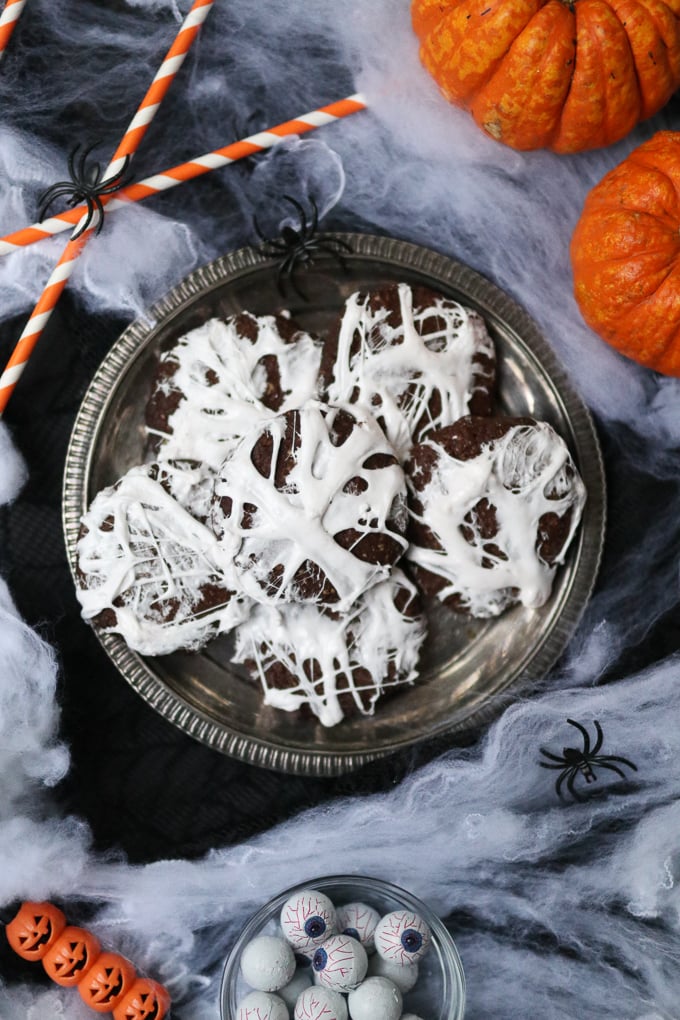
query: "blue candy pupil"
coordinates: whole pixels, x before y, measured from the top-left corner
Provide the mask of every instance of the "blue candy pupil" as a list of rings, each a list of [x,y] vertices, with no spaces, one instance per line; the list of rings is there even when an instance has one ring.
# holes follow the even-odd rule
[[[316,938],[323,934],[326,930],[326,923],[322,917],[316,915],[307,919],[304,925],[304,930],[307,936],[311,938]]]
[[[422,936],[417,930],[411,929],[406,929],[401,936],[401,943],[405,951],[411,953],[415,953],[421,948],[423,940]]]
[[[314,954],[312,961],[312,966],[315,971],[321,971],[325,968],[327,961],[327,952],[322,948],[318,948]]]
[[[344,934],[358,941],[361,941],[360,936],[357,929],[350,927],[344,929],[343,934]]]

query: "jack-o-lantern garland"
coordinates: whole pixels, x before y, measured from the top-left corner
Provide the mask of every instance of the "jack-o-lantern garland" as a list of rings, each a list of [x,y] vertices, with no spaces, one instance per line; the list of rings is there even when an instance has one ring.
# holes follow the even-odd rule
[[[590,327],[621,353],[645,366],[671,376],[680,376],[680,133],[663,131],[638,147],[590,191],[572,238],[571,251],[575,295],[583,316]]]
[[[101,950],[99,940],[85,929],[67,925],[65,914],[54,905],[46,902],[25,902],[6,926],[6,936],[11,947],[22,958],[31,961],[42,961],[46,973],[57,983],[64,986],[76,986],[85,1003],[98,1013],[113,1013],[114,1020],[163,1020],[170,1006],[170,998],[165,988],[151,979],[138,977],[130,961],[116,953]]]
[[[451,103],[468,108],[478,125],[489,135],[519,150],[549,148],[560,153],[571,153],[609,145],[625,136],[638,122],[657,113],[680,85],[680,0],[412,0],[412,25],[421,42],[420,58]]]

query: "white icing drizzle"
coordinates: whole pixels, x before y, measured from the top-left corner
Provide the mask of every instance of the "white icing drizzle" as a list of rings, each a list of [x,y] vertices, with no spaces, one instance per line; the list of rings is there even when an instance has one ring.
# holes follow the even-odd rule
[[[468,412],[469,403],[483,375],[491,383],[493,371],[472,362],[475,355],[483,355],[494,363],[494,347],[483,320],[477,313],[448,298],[439,297],[432,306],[413,312],[413,291],[409,285],[401,282],[397,288],[399,303],[399,325],[394,327],[388,322],[389,309],[372,310],[369,305],[370,295],[352,294],[347,301],[339,332],[337,354],[333,370],[334,377],[328,388],[328,400],[333,403],[350,402],[367,408],[383,422],[386,434],[402,462],[407,456],[414,438],[414,430],[424,414],[429,417],[428,431],[449,425]],[[432,418],[428,407],[434,394],[439,394],[441,413]],[[421,333],[430,326],[434,318],[444,323],[425,338]],[[356,354],[349,353],[358,338],[360,346]],[[373,403],[376,394],[382,402],[378,407]]]
[[[279,452],[285,437],[288,418],[280,415],[247,437],[223,465],[215,489],[215,498],[230,497],[234,508],[226,518],[217,502],[212,522],[218,534],[223,531],[227,543],[240,545],[233,562],[242,588],[258,602],[302,600],[293,582],[294,573],[309,560],[321,568],[341,598],[333,607],[345,611],[364,590],[389,574],[390,566],[363,561],[335,541],[333,535],[355,528],[362,536],[389,534],[404,551],[408,542],[388,525],[406,526],[404,473],[396,462],[383,467],[365,468],[367,459],[378,454],[395,455],[378,425],[368,413],[357,414],[355,409],[329,407],[312,400],[296,412],[299,444],[284,491],[277,491],[274,480]],[[274,443],[269,477],[263,477],[251,461],[252,445],[267,431]],[[348,414],[356,424],[342,445],[334,446],[329,434],[338,413]],[[283,572],[278,592],[265,591],[269,574],[276,565],[282,565]],[[365,488],[359,493],[344,490],[347,483],[358,476]],[[254,506],[250,529],[242,526],[243,515]]]
[[[439,458],[429,482],[422,492],[417,486],[417,472],[413,487],[423,507],[422,517],[411,511],[413,517],[427,525],[437,538],[442,549],[430,549],[411,544],[406,555],[412,562],[446,579],[448,583],[437,596],[442,600],[455,593],[461,594],[465,607],[476,617],[496,616],[511,602],[518,601],[530,609],[543,605],[549,596],[556,567],[542,561],[536,549],[538,523],[543,514],[552,513],[562,516],[572,509],[569,534],[555,562],[562,562],[580,519],[585,500],[585,489],[564,442],[546,422],[515,426],[499,439],[487,444],[476,458],[462,461],[452,458],[430,439],[423,443],[435,447]],[[482,539],[474,520],[471,524],[464,518],[483,497],[496,508],[497,534],[491,539]],[[466,541],[460,527],[469,528],[474,534],[473,545]],[[488,550],[490,542],[508,556],[506,561]],[[510,587],[519,589],[516,597],[509,594]],[[482,560],[491,563],[489,567],[482,566]],[[546,492],[558,498],[547,499]],[[574,472],[568,477],[567,467]]]
[[[399,569],[394,569],[390,578],[372,587],[355,603],[350,612],[335,619],[312,606],[291,603],[277,607],[258,606],[236,632],[235,662],[253,661],[263,689],[265,704],[287,711],[295,711],[306,703],[324,726],[333,726],[344,718],[338,695],[347,693],[360,713],[372,716],[379,697],[389,688],[412,684],[417,676],[416,666],[426,631],[425,618],[404,616],[395,606],[394,601],[401,588],[409,592],[409,602],[418,596],[415,587]],[[275,662],[281,662],[297,681],[296,685],[282,691],[270,685],[265,672]],[[371,674],[372,686],[357,688],[351,671],[361,666]],[[305,660],[316,660],[320,668],[320,678],[311,682],[303,668]],[[368,708],[363,707],[360,692],[371,694]],[[390,679],[387,674],[392,663],[396,674]],[[343,688],[338,688],[342,676]]]
[[[152,462],[145,467],[149,471],[155,471],[157,479],[192,517],[205,523],[209,515],[215,477],[215,472],[207,465],[189,461],[169,460],[160,462]]]
[[[115,612],[117,620],[114,630],[122,635],[130,647],[149,655],[166,654],[179,648],[196,649],[218,632],[231,629],[248,615],[246,600],[234,593],[226,602],[196,614],[193,609],[201,602],[203,585],[212,584],[233,592],[236,586],[226,551],[208,527],[195,520],[158,482],[148,476],[149,465],[132,468],[115,486],[100,491],[82,519],[87,531],[77,543],[78,566],[84,577],[77,590],[83,618],[89,620],[108,608]],[[164,619],[173,599],[180,604],[173,620]],[[119,597],[123,605],[113,604]]]
[[[160,381],[157,385],[166,395],[179,390],[184,397],[168,420],[168,433],[149,428],[148,433],[161,439],[157,456],[163,460],[172,458],[202,461],[217,470],[240,438],[253,427],[283,411],[299,406],[317,393],[320,358],[320,344],[302,331],[292,343],[285,343],[281,337],[274,316],[249,317],[258,330],[255,343],[241,335],[237,328],[237,316],[226,320],[212,319],[182,337],[161,359],[177,365],[177,370],[171,379]],[[272,355],[277,359],[284,402],[275,413],[261,402],[267,379],[260,359]],[[213,374],[218,378],[209,386],[209,380]]]

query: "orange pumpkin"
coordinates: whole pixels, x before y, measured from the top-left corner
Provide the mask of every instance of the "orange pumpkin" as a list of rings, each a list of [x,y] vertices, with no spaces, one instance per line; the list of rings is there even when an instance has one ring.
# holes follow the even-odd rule
[[[549,148],[560,153],[571,153],[608,145],[624,137],[637,123],[658,111],[680,85],[680,0],[501,0],[412,0],[412,25],[421,42],[420,58],[449,101],[470,110],[477,124],[489,135],[519,150]]]
[[[143,978],[138,978],[113,1011],[113,1020],[163,1020],[171,1004],[170,996],[164,987],[151,979]]]
[[[111,1012],[133,985],[137,975],[132,964],[125,958],[113,952],[104,952],[95,961],[79,982],[78,989],[85,1003],[97,1012]]]
[[[23,903],[17,914],[6,926],[6,936],[11,947],[21,957],[30,961],[42,960],[66,927],[66,918],[62,911],[49,902],[28,902]]]
[[[58,984],[67,987],[77,985],[87,971],[93,964],[101,952],[101,946],[98,939],[87,930],[73,926],[67,926],[43,958],[43,967],[50,978]]]
[[[575,296],[585,321],[598,334],[621,353],[641,364],[671,376],[680,376],[680,133],[666,131],[659,133],[636,149],[593,188],[588,196],[571,241],[571,254]]]

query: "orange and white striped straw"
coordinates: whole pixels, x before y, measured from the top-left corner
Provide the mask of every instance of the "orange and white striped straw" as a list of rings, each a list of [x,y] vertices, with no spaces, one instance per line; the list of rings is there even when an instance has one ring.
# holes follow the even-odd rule
[[[123,169],[126,157],[134,155],[146,131],[184,60],[200,28],[215,0],[194,0],[192,6],[118,147],[102,178],[110,178]],[[20,337],[0,378],[0,417],[4,411],[12,393],[73,271],[76,262],[94,231],[93,226],[75,238],[71,237],[45,287]],[[84,217],[78,224],[74,233],[78,233],[83,223]]]
[[[100,200],[109,213],[162,192],[214,170],[275,146],[290,136],[303,134],[366,108],[368,100],[359,93],[302,115],[208,153],[122,188],[113,195],[102,195]],[[87,211],[87,206],[82,205],[58,214],[44,221],[19,230],[0,238],[0,257],[13,251],[66,230],[79,221]]]
[[[0,61],[3,56],[12,34],[20,17],[27,0],[7,0],[0,16]]]

